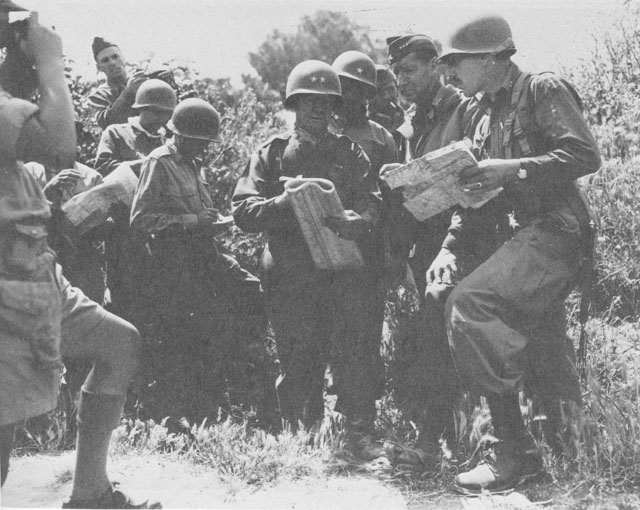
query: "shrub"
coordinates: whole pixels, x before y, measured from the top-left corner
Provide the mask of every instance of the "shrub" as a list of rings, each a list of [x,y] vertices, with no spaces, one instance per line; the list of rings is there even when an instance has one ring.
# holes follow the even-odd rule
[[[595,296],[595,312],[602,313],[609,319],[635,319],[640,311],[640,211],[637,205],[637,198],[640,193],[640,176],[638,169],[640,158],[636,157],[624,162],[617,160],[608,161],[599,172],[587,178],[585,187],[596,217],[601,221],[597,246]]]

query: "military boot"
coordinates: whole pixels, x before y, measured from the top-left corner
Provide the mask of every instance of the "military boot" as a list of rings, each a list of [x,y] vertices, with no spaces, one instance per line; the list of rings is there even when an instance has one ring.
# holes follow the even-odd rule
[[[526,436],[516,439],[499,439],[493,443],[485,453],[484,458],[477,466],[468,472],[459,474],[455,479],[455,489],[464,494],[478,494],[485,491],[495,494],[510,491],[515,487],[543,473],[542,457],[534,448],[527,448]]]

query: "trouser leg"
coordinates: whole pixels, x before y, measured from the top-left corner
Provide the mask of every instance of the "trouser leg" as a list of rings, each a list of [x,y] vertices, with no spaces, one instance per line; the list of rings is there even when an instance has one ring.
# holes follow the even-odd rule
[[[453,285],[437,284],[428,285],[425,300],[423,328],[420,340],[423,344],[420,359],[421,363],[424,393],[424,413],[419,424],[419,443],[426,443],[437,444],[440,438],[445,439],[449,448],[455,448],[456,432],[454,414],[460,399],[460,389],[447,338],[445,324],[445,305],[447,298],[453,289]]]
[[[494,433],[498,438],[503,440],[508,439],[519,440],[524,437],[526,433],[519,404],[519,399],[518,394],[514,394],[494,395],[487,395],[487,401],[491,414]]]
[[[380,395],[384,382],[383,375],[384,369],[380,353],[380,346],[382,327],[384,316],[384,297],[374,272],[366,270],[347,274],[336,275],[332,288],[336,313],[333,345],[331,359],[332,374],[337,395],[336,411],[346,416],[348,424],[354,424],[368,433],[373,432],[376,411],[375,402]]]
[[[261,315],[265,313],[265,309],[264,296],[261,290],[260,284],[260,280],[250,272],[241,267],[236,259],[226,254],[219,254],[211,267],[212,271],[213,283],[223,295],[233,303],[235,312],[245,315]]]
[[[579,238],[550,228],[534,225],[523,229],[455,287],[447,301],[445,311],[449,342],[458,374],[468,388],[479,394],[513,394],[522,389],[527,355],[526,346],[533,337],[522,328],[522,321],[526,319],[539,327],[544,321],[550,306],[564,299],[577,275],[580,257]],[[555,374],[556,378],[566,374]]]
[[[280,366],[280,375],[277,382],[277,392],[282,419],[296,429],[299,420],[306,426],[310,426],[322,418],[324,408],[322,394],[327,361],[326,357],[331,325],[331,315],[328,284],[321,279],[301,275],[300,279],[292,278],[266,282],[267,305],[270,322],[273,329]]]
[[[499,440],[494,447],[494,459],[456,477],[456,485],[466,490],[477,491],[483,489],[499,491],[511,488],[525,478],[537,475],[542,469],[541,458],[534,452],[530,452],[518,403],[518,392],[524,388],[525,374],[540,364],[540,360],[532,359],[531,349],[542,341],[536,332],[541,331],[548,312],[555,304],[564,300],[576,278],[580,259],[580,245],[578,237],[548,224],[537,223],[522,229],[473,272],[459,283],[448,298],[445,310],[450,346],[458,373],[469,389],[488,398],[495,433]],[[553,376],[563,378],[567,374],[560,373]]]

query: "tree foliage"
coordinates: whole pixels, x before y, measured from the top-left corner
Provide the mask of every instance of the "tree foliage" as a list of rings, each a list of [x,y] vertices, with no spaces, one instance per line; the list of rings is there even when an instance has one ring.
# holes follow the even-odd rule
[[[254,53],[249,53],[249,61],[260,76],[273,90],[283,93],[288,75],[295,65],[305,60],[315,59],[330,63],[344,51],[353,50],[363,51],[377,61],[383,59],[383,50],[372,42],[368,34],[368,28],[353,23],[345,13],[321,10],[310,16],[302,17],[296,33],[288,34],[275,29]]]
[[[581,93],[589,120],[604,157],[625,159],[637,155],[640,144],[640,133],[638,129],[640,118],[640,1],[627,1],[619,19],[605,35],[596,37],[594,46],[589,58],[579,63],[568,75]]]

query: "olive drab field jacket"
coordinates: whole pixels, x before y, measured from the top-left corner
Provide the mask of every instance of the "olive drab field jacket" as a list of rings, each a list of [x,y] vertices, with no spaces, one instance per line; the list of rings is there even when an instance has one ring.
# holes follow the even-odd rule
[[[234,218],[237,225],[247,232],[265,232],[267,236],[267,246],[263,255],[262,266],[263,272],[275,268],[285,271],[315,271],[312,258],[292,209],[277,209],[273,200],[285,191],[282,178],[302,176],[327,179],[333,182],[345,210],[350,209],[376,224],[378,219],[379,198],[375,181],[369,180],[370,162],[358,145],[345,136],[328,133],[316,142],[297,130],[291,133],[273,137],[253,154],[237,184],[233,197]]]

